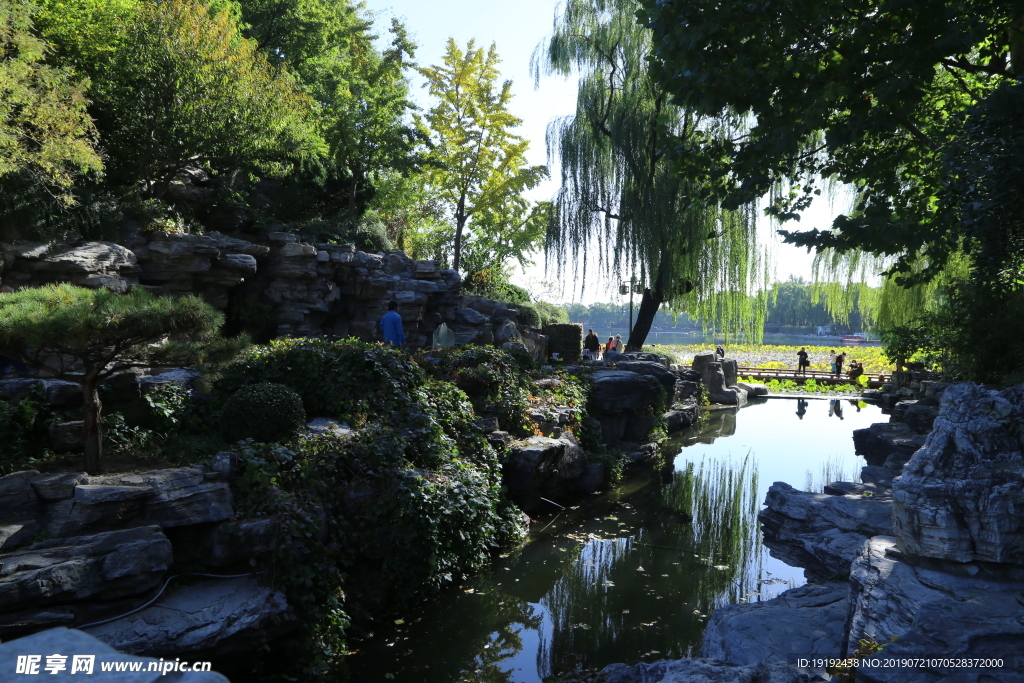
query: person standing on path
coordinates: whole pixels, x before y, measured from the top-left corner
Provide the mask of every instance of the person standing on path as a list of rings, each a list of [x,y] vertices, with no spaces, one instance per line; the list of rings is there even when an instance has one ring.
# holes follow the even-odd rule
[[[837,357],[834,349],[830,351],[829,357],[830,367],[830,372],[834,374],[836,371],[836,359]]]
[[[588,350],[592,361],[596,361],[600,359],[601,345],[600,340],[592,328],[591,328],[584,342],[584,348]]]
[[[404,346],[406,342],[401,315],[397,312],[398,305],[396,301],[392,300],[388,302],[388,310],[381,319],[380,324],[385,343],[400,347]]]
[[[846,357],[846,353],[841,353],[836,357],[835,366],[835,375],[838,379],[842,374],[842,366],[845,361]]]
[[[806,375],[806,369],[809,365],[808,354],[805,347],[802,347],[798,353],[798,365],[797,374],[801,374]]]

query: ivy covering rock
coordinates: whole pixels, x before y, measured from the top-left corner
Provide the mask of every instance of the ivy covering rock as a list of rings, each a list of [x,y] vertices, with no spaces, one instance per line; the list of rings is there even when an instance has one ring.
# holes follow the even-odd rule
[[[269,346],[255,348],[226,372],[217,390],[227,392],[269,380],[288,386],[300,394],[309,412],[341,419],[357,427],[351,434],[327,433],[302,437],[280,446],[247,440],[239,450],[242,475],[235,487],[239,510],[247,515],[276,517],[280,523],[271,580],[285,592],[298,620],[310,629],[323,655],[337,654],[351,622],[358,631],[374,617],[393,611],[483,566],[497,548],[519,542],[527,531],[522,514],[501,495],[501,459],[477,427],[473,405],[456,383],[433,378],[431,374],[462,379],[482,404],[501,399],[515,374],[513,360],[501,351],[475,349],[441,357],[429,375],[410,355],[395,349],[348,340],[276,340]]]

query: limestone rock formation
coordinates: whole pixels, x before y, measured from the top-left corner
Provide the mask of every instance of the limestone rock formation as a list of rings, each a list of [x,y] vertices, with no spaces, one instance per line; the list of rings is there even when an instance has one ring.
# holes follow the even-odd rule
[[[110,600],[138,594],[157,587],[171,562],[172,550],[170,542],[157,526],[151,526],[92,535],[43,541],[3,556],[0,585],[0,634],[22,632],[33,625],[54,623],[71,624],[77,615],[73,608],[53,609],[54,605],[65,605],[89,598],[96,600]]]
[[[985,562],[1024,565],[1024,439],[1020,427],[1024,420],[1024,385],[997,392],[969,383],[949,387],[943,394],[940,413],[925,444],[906,465],[902,476],[894,481],[894,533],[903,551],[910,556],[960,562]]]
[[[857,557],[863,544],[869,537],[891,533],[892,498],[888,496],[836,495],[800,491],[782,482],[776,482],[770,488],[765,501],[766,509],[760,513],[759,519],[763,526],[764,540],[772,555],[791,565],[804,568],[808,579],[825,580],[848,574],[851,562]]]
[[[600,682],[605,683],[807,683],[822,679],[801,673],[788,665],[777,663],[763,663],[741,666],[727,664],[718,660],[700,659],[683,659],[679,660],[662,660],[650,663],[642,662],[636,665],[614,664],[604,668],[600,673]]]
[[[209,579],[175,590],[170,590],[155,603],[141,611],[118,620],[86,629],[88,634],[116,649],[127,653],[161,655],[201,652],[205,655],[250,651],[262,644],[268,635],[282,631],[281,625],[273,625],[287,610],[287,604],[281,591],[262,585],[251,576],[231,579]]]
[[[1024,625],[1021,601],[1024,594],[1024,581],[991,581],[970,575],[972,566],[965,566],[961,575],[915,566],[901,560],[895,537],[878,537],[870,540],[852,567],[847,653],[854,652],[860,639],[870,639],[885,645],[883,655],[887,658],[919,656],[949,658],[972,657],[1005,659],[1005,667],[969,670],[944,667],[908,668],[859,668],[856,680],[872,683],[908,683],[1004,681],[1024,681],[1024,662],[1019,655],[1024,649]]]
[[[513,446],[510,454],[504,465],[504,482],[511,492],[518,493],[529,491],[551,491],[566,487],[572,487],[585,473],[590,464],[586,454],[569,434],[557,439],[535,436]]]
[[[874,424],[867,428],[852,431],[856,453],[865,457],[869,466],[890,466],[898,470],[924,443],[925,437],[916,433],[905,423],[895,422]]]
[[[838,657],[844,646],[844,629],[848,608],[849,584],[845,582],[832,582],[824,584],[809,584],[788,590],[772,600],[720,606],[716,609],[705,631],[700,656],[736,665],[752,665],[764,661],[785,663],[790,652],[805,656]]]

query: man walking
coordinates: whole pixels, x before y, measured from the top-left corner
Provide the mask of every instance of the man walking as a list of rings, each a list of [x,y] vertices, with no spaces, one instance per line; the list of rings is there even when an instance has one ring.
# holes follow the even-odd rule
[[[584,348],[588,350],[591,360],[596,361],[600,359],[601,343],[599,338],[591,327],[584,341]]]
[[[388,312],[384,314],[380,322],[380,326],[382,331],[385,343],[395,346],[404,346],[406,342],[401,315],[397,312],[398,305],[396,301],[392,300],[388,303]]]

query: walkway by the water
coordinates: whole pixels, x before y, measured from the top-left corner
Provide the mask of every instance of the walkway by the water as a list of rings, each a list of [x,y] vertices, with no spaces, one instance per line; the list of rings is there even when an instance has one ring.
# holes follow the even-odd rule
[[[738,367],[738,376],[742,378],[747,377],[759,381],[774,380],[790,380],[802,383],[808,379],[814,379],[816,383],[828,385],[851,384],[855,382],[844,375],[840,377],[826,371],[808,370],[804,373],[797,374],[796,369],[770,369],[747,367]],[[883,386],[888,380],[888,375],[882,374],[867,374],[863,375],[868,377],[868,388],[877,389]]]

